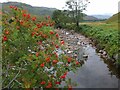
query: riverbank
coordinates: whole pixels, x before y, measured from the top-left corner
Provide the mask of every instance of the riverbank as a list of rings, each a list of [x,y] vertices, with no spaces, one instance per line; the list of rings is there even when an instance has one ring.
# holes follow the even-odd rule
[[[95,25],[91,23],[89,24],[83,24],[78,28],[77,28],[73,25],[69,25],[65,27],[65,28],[69,30],[69,29],[74,30],[78,33],[80,33],[87,37],[91,39],[94,45],[97,49],[98,53],[100,53],[103,58],[113,61],[114,65],[115,63],[117,67],[118,66],[120,65],[120,61],[118,57],[118,55],[119,57],[118,52],[120,49],[118,46],[119,44],[119,40],[118,29],[117,24],[98,24],[96,25],[95,23]]]
[[[96,53],[96,46],[95,48],[92,44],[92,41],[84,36],[73,31],[70,31],[61,29],[59,30],[55,30],[59,33],[61,40],[64,40],[65,42],[65,48],[66,54],[67,54],[74,57],[75,58],[77,54],[77,58],[81,64],[81,67],[75,72],[77,73],[70,72],[68,73],[67,78],[67,79],[71,79],[71,84],[73,88],[117,88],[118,86],[118,80],[120,77],[120,72],[119,74],[116,67],[110,62],[105,60],[100,57],[99,53]],[[61,88],[65,86],[65,82],[62,82]],[[78,51],[75,53],[74,49]],[[92,80],[92,84],[91,82]]]

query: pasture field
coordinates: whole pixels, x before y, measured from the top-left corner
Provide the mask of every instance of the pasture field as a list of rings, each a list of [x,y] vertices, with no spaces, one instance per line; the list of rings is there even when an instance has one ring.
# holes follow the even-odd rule
[[[94,27],[99,27],[105,29],[114,29],[118,30],[118,26],[120,26],[120,23],[111,23],[99,22],[88,22],[84,23],[81,23],[81,25],[88,25]]]

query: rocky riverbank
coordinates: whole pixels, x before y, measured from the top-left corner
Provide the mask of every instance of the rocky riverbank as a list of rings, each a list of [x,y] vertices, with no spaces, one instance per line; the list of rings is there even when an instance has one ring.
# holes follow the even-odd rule
[[[80,62],[81,62],[81,66],[84,62],[85,61],[86,61],[89,56],[86,52],[85,54],[85,49],[86,49],[88,45],[94,48],[99,56],[102,58],[103,58],[104,64],[105,62],[112,71],[113,72],[116,74],[117,74],[118,77],[120,77],[119,73],[120,75],[120,73],[118,69],[120,68],[120,66],[115,64],[115,61],[109,57],[109,56],[106,52],[105,50],[102,50],[97,47],[92,39],[90,39],[79,33],[74,32],[74,30],[70,30],[70,31],[63,29],[56,29],[57,33],[60,35],[60,39],[63,40],[64,40],[65,44],[65,48],[64,52],[69,56],[73,57],[74,58]],[[114,69],[114,70],[111,69],[115,68]]]
[[[60,29],[56,30],[59,35],[60,35],[60,39],[63,40],[64,40],[65,44],[65,50],[64,51],[67,55],[76,59],[79,61],[85,60],[88,56],[88,55],[84,53],[84,48],[82,47],[85,47],[89,44],[91,44],[91,40],[89,40],[89,39],[84,37],[83,35],[76,33],[72,30],[73,31],[61,30],[63,29],[59,30]]]
[[[74,57],[72,58],[76,58],[78,60],[83,57],[83,58],[87,58],[89,56],[84,54],[85,53],[78,53],[79,51],[83,52],[83,48],[81,47],[84,47],[85,49],[86,45],[90,45],[94,48],[95,48],[99,56],[101,56],[101,57],[114,63],[115,64],[116,64],[114,59],[111,59],[105,50],[100,49],[98,46],[98,45],[95,44],[94,40],[87,38],[81,34],[79,33],[74,32],[74,30],[70,30],[70,31],[63,29],[57,29],[56,31],[59,33],[60,37],[60,39],[65,41],[65,48],[66,48],[64,52],[68,55]],[[115,66],[118,67],[118,65]],[[118,57],[117,55],[116,58]]]
[[[67,76],[69,80],[70,78],[71,80],[71,84],[73,88],[109,88],[118,87],[118,79],[120,76],[120,72],[119,74],[118,70],[113,63],[108,60],[105,60],[100,57],[103,55],[107,55],[105,51],[100,51],[100,49],[98,53],[96,53],[96,48],[93,42],[88,38],[87,38],[84,36],[71,30],[72,31],[63,30],[65,29],[59,29],[61,30],[56,30],[59,35],[61,40],[64,40],[65,44],[65,48],[64,53],[65,53],[70,56],[76,59],[81,63],[82,67],[81,67],[74,73],[70,71]],[[60,87],[64,87],[66,85],[63,81]],[[92,80],[92,84],[91,82]],[[104,81],[104,85],[103,83]],[[76,85],[77,83],[77,87]]]

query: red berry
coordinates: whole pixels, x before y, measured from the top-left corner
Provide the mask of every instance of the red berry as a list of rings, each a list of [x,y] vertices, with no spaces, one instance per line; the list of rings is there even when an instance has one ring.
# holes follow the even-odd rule
[[[39,66],[44,67],[44,63],[43,63]]]
[[[50,16],[48,16],[48,19],[50,19]]]
[[[36,19],[36,17],[32,17],[32,21],[35,21]]]
[[[56,82],[56,84],[61,84],[61,82]]]
[[[50,34],[54,34],[54,32],[52,31],[50,31]]]
[[[53,85],[50,85],[46,86],[46,88],[51,88],[52,86]]]
[[[46,61],[49,62],[50,62],[50,57],[46,58]]]
[[[38,51],[37,53],[36,51],[36,57],[40,56],[39,55]]]
[[[5,35],[6,33],[8,36],[9,32],[10,31],[5,31]]]
[[[68,59],[68,63],[70,63],[72,59],[69,57]]]
[[[41,28],[43,26],[40,24],[36,24],[37,28]]]
[[[47,88],[51,88],[52,87],[52,83],[50,81],[46,87]]]
[[[63,39],[61,42],[62,46],[64,43]]]
[[[31,36],[32,34],[32,38],[36,33],[37,32],[32,32]]]
[[[57,39],[59,36],[57,33],[56,35]]]
[[[46,24],[46,26],[49,26],[49,24]]]
[[[46,83],[47,82],[43,81],[39,84],[43,85],[46,84]]]
[[[14,7],[10,5],[9,8],[13,8]]]
[[[53,25],[54,24],[50,24],[51,28]]]
[[[27,16],[28,19],[31,17],[29,13]]]
[[[58,60],[53,60],[53,64],[57,64]]]
[[[59,46],[57,45],[54,46],[57,48],[59,48]]]
[[[3,36],[3,41],[7,41],[8,40],[6,36]]]
[[[25,17],[28,15],[24,13],[23,14],[22,16]]]
[[[18,8],[16,7],[14,7],[14,10],[18,10]]]
[[[21,19],[20,21],[20,25],[23,25],[23,21]]]
[[[79,65],[80,64],[77,60],[76,63],[76,65]]]
[[[63,75],[59,78],[64,79],[66,78],[66,75]]]

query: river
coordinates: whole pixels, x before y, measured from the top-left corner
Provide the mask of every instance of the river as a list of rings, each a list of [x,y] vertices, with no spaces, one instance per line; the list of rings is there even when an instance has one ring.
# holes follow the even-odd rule
[[[83,60],[83,57],[81,57],[81,54],[87,55],[88,56],[83,62],[82,66],[80,68],[79,67],[75,73],[74,74],[71,70],[68,74],[67,77],[67,79],[70,78],[72,84],[71,84],[73,88],[118,88],[118,83],[120,76],[120,72],[118,72],[118,70],[112,62],[108,60],[106,60],[102,58],[101,58],[100,54],[96,52],[96,48],[92,45],[90,40],[82,35],[77,33],[72,33],[68,31],[61,30],[57,30],[57,31],[60,35],[60,36],[63,40],[69,44],[69,46],[73,46],[74,48],[79,47],[80,49],[78,53],[78,56],[79,60]],[[61,86],[64,87],[65,84],[66,86],[65,82],[62,82]]]

